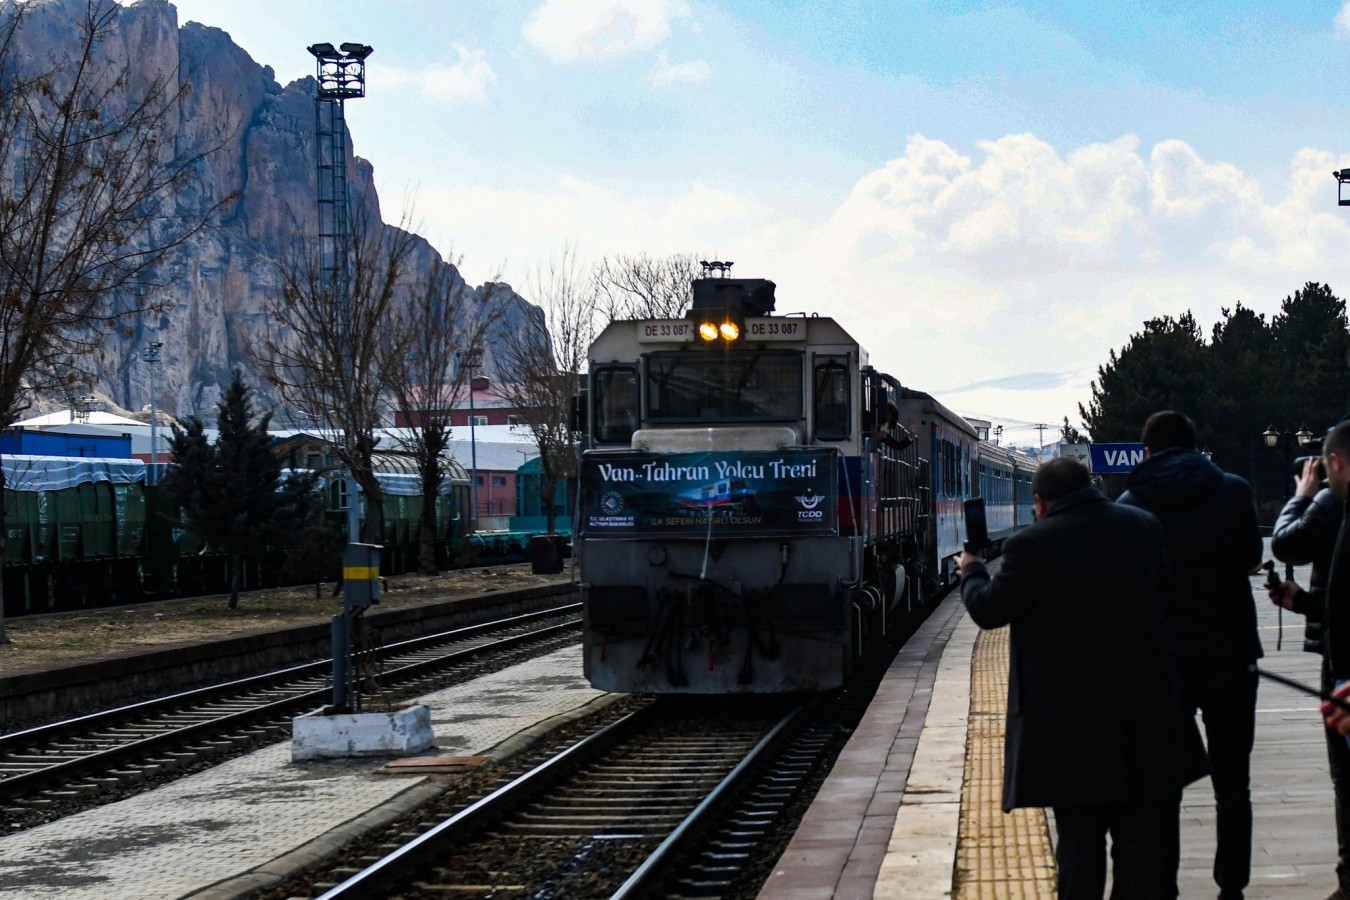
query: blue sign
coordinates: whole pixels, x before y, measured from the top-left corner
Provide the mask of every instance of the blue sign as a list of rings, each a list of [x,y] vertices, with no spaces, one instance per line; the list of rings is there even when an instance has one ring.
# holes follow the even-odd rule
[[[1142,443],[1092,443],[1090,447],[1091,459],[1091,468],[1094,473],[1120,473],[1129,472],[1144,459],[1144,447]]]

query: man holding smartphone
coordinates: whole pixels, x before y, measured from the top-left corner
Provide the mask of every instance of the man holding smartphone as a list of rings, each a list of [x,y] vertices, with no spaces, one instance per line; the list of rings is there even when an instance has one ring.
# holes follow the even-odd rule
[[[1260,565],[1263,550],[1253,493],[1245,480],[1223,471],[1196,449],[1196,428],[1188,417],[1171,409],[1150,415],[1143,428],[1144,460],[1128,476],[1127,489],[1118,502],[1151,511],[1161,521],[1173,574],[1163,595],[1169,637],[1187,711],[1202,711],[1216,810],[1216,845],[1213,872],[1221,900],[1240,900],[1251,876],[1252,810],[1250,795],[1250,759],[1255,737],[1257,677],[1251,666],[1263,654],[1249,575]],[[1177,853],[1179,835],[1172,839]]]
[[[1330,430],[1323,444],[1322,466],[1337,509],[1342,512],[1333,550],[1320,587],[1315,582],[1306,593],[1290,580],[1270,589],[1271,600],[1290,609],[1303,608],[1310,604],[1321,605],[1323,613],[1322,636],[1326,677],[1337,687],[1336,694],[1343,699],[1350,698],[1350,685],[1345,684],[1350,678],[1350,546],[1347,542],[1347,523],[1343,515],[1350,492],[1350,421],[1343,420]],[[1335,786],[1338,841],[1344,861],[1344,836],[1348,830],[1341,798],[1345,786],[1338,782]],[[1350,721],[1343,712],[1324,705],[1323,710],[1328,716],[1328,726],[1345,735]],[[1338,864],[1337,871],[1341,886],[1330,896],[1335,900],[1349,895],[1342,865]],[[1332,782],[1337,780],[1336,755],[1347,750],[1344,746],[1332,748]],[[1299,486],[1306,491],[1304,484],[1309,478],[1306,473]],[[1318,577],[1314,568],[1314,583]]]
[[[1205,774],[1204,751],[1193,719],[1182,714],[1164,628],[1160,594],[1168,572],[1161,525],[1152,514],[1111,503],[1091,486],[1088,470],[1075,459],[1057,458],[1040,465],[1031,482],[1037,522],[1006,540],[997,574],[991,576],[979,554],[966,550],[960,557],[962,598],[973,620],[983,629],[1011,625],[1003,807],[1053,807],[1057,831],[1058,895],[1061,900],[1102,899],[1106,881],[1106,836],[1113,840],[1113,900],[1156,900],[1175,888],[1178,858],[1163,845],[1176,828],[1181,787]],[[1101,704],[1106,685],[1120,714],[1088,719]]]

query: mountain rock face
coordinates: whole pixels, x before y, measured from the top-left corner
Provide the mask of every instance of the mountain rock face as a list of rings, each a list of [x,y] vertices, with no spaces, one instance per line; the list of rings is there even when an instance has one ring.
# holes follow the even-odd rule
[[[102,342],[93,391],[112,405],[137,412],[150,402],[151,371],[142,354],[151,342],[162,343],[160,368],[155,374],[155,408],[173,415],[197,414],[213,423],[216,404],[233,368],[241,367],[265,407],[279,403],[268,391],[254,354],[261,352],[272,322],[266,308],[278,295],[278,263],[303,240],[318,238],[314,78],[305,78],[281,87],[271,67],[259,65],[223,31],[192,22],[179,26],[176,9],[166,0],[142,0],[121,10],[114,31],[103,45],[109,67],[134,61],[133,76],[166,74],[186,90],[178,111],[176,141],[179,148],[223,147],[202,160],[190,185],[175,199],[181,210],[205,209],[238,192],[208,227],[171,252],[152,297],[172,304],[165,312],[128,321]],[[486,341],[484,367],[495,376],[492,350],[502,336],[542,313],[505,284],[470,285],[421,237],[415,239],[408,289],[424,285],[438,267],[451,282],[455,300],[464,317],[499,316]],[[24,50],[39,58],[57,58],[77,40],[68,23],[82,16],[87,0],[28,0],[30,18],[21,31]],[[353,217],[381,223],[371,163],[353,156],[350,137],[347,148]],[[63,398],[50,398],[54,406],[69,402]]]

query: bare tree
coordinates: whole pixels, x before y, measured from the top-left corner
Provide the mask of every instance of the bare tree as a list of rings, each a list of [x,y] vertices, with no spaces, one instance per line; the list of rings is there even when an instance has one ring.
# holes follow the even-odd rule
[[[351,268],[345,292],[326,273],[313,242],[279,262],[280,292],[268,303],[277,331],[265,341],[265,352],[259,360],[296,421],[311,424],[333,441],[337,455],[365,495],[367,512],[361,534],[363,542],[381,543],[383,494],[373,468],[382,403],[387,395],[389,355],[384,333],[398,308],[417,239],[407,228],[406,213],[397,227],[384,225],[372,203],[358,204],[352,218]]]
[[[575,451],[569,422],[570,400],[578,392],[595,326],[595,300],[590,280],[579,272],[574,249],[565,248],[559,258],[551,260],[546,270],[537,270],[526,286],[539,308],[531,310],[519,327],[507,329],[494,357],[503,380],[496,386],[496,394],[507,402],[530,430],[540,455],[541,471],[539,490],[549,534],[555,531],[554,500],[558,483],[575,475]]]
[[[699,274],[699,255],[692,253],[653,258],[646,255],[606,257],[598,263],[592,276],[598,312],[609,322],[622,319],[677,318],[683,316],[691,301],[691,282]]]
[[[61,393],[73,382],[93,379],[86,368],[101,335],[115,324],[157,307],[151,292],[159,283],[158,265],[173,251],[204,228],[234,193],[206,205],[178,203],[179,192],[220,144],[191,151],[179,145],[178,112],[188,85],[179,81],[177,72],[140,68],[109,50],[123,8],[111,0],[89,0],[83,5],[0,3],[0,427],[9,427],[41,394]],[[3,591],[0,587],[0,644],[8,644],[3,617]],[[0,556],[4,550],[4,511],[0,507]],[[43,47],[53,33],[61,37],[56,47]]]
[[[418,564],[419,571],[427,576],[437,574],[435,517],[436,504],[446,472],[446,453],[451,435],[451,413],[466,384],[468,368],[456,364],[456,353],[482,347],[484,335],[497,316],[463,304],[466,290],[452,263],[436,260],[424,287],[396,312],[386,329],[387,336],[385,365],[391,396],[406,418],[406,431],[399,439],[400,446],[414,458],[420,475],[422,496]]]

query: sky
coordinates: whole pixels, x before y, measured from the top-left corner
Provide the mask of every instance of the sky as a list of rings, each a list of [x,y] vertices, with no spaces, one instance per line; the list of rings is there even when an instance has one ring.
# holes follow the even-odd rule
[[[530,281],[569,250],[583,263],[620,255],[689,253],[735,261],[734,275],[775,280],[779,309],[833,316],[869,350],[871,364],[967,415],[991,419],[1018,445],[1038,442],[1037,423],[1079,422],[1098,368],[1152,317],[1192,312],[1206,330],[1239,303],[1269,316],[1308,281],[1350,297],[1350,207],[1339,208],[1333,170],[1350,165],[1350,61],[1350,3],[1171,0],[1091,2],[806,0],[179,0],[179,17],[223,29],[283,84],[314,72],[309,43],[354,41],[371,45],[366,96],[345,107],[357,154],[372,162],[387,221],[409,208],[415,225],[472,283],[505,279],[530,299]]]

